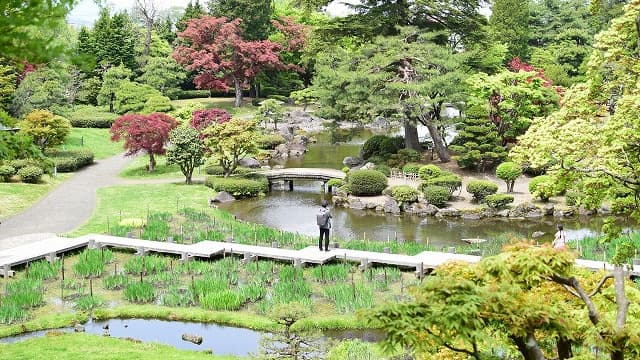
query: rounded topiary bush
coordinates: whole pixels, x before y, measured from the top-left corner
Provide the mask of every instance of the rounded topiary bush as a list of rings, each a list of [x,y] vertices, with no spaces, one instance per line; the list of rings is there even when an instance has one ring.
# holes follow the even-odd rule
[[[423,166],[419,168],[418,174],[421,179],[426,180],[440,176],[442,172],[442,170],[437,166],[433,164],[429,164]]]
[[[20,177],[22,182],[29,183],[38,183],[41,179],[44,172],[41,168],[31,165],[27,165],[19,170],[18,174]]]
[[[378,156],[386,159],[390,155],[395,153],[404,146],[404,139],[401,137],[390,137],[383,135],[374,135],[366,141],[363,145],[361,152],[361,157],[366,160],[374,156]]]
[[[515,183],[515,180],[522,175],[523,171],[521,166],[513,162],[505,162],[501,164],[496,168],[496,176],[503,180],[507,183],[507,192],[513,192],[513,188]]]
[[[217,191],[224,191],[232,195],[237,198],[253,197],[257,196],[261,193],[264,193],[268,191],[268,184],[262,181],[250,179],[234,178],[224,178],[208,176],[205,180],[205,185]]]
[[[514,201],[514,197],[512,195],[504,194],[491,194],[493,195],[488,195],[484,198],[484,202],[488,205],[487,206],[493,209],[498,209],[502,208],[506,206]]]
[[[498,185],[490,181],[484,180],[472,180],[467,184],[466,189],[469,193],[473,195],[474,200],[477,202],[481,202],[485,197],[489,195],[494,194],[498,191]]]
[[[8,181],[12,176],[16,174],[16,169],[13,167],[9,165],[2,165],[4,166],[0,166],[0,180],[3,181]]]
[[[387,186],[387,177],[379,171],[373,170],[356,170],[349,173],[349,183],[348,183],[351,194],[355,195],[370,196],[380,195]]]
[[[429,186],[441,186],[446,188],[449,190],[449,194],[452,195],[456,191],[461,188],[462,184],[462,180],[460,176],[454,174],[449,172],[442,172],[439,176],[426,180],[422,185],[423,188]]]
[[[417,201],[419,193],[416,189],[410,186],[406,185],[399,185],[391,188],[391,195],[396,201],[406,203],[411,203]]]
[[[421,164],[413,163],[406,163],[402,168],[403,173],[410,174],[418,174],[420,169],[422,166]]]
[[[423,188],[424,198],[428,203],[438,207],[443,207],[450,198],[450,193],[448,188],[441,186],[435,185],[431,185]]]
[[[547,201],[551,196],[555,195],[555,187],[552,178],[548,175],[540,175],[530,180],[528,187],[529,191],[533,197],[538,197],[543,201]]]

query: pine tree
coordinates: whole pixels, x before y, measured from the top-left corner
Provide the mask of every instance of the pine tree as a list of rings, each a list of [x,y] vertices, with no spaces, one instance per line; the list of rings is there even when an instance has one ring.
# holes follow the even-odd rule
[[[494,41],[504,43],[508,48],[508,53],[507,60],[517,57],[524,59],[529,59],[529,54],[528,43],[530,35],[528,26],[529,18],[529,5],[528,1],[516,0],[495,0],[492,9],[492,14],[489,20],[490,33]]]

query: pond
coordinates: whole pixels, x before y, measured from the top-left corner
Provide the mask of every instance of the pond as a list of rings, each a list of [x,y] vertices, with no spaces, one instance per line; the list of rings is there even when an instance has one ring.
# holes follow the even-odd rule
[[[367,239],[379,241],[416,241],[442,247],[464,245],[461,239],[468,238],[481,238],[489,240],[504,236],[521,238],[530,237],[536,231],[545,232],[539,241],[552,241],[557,220],[550,217],[533,220],[473,220],[426,218],[406,215],[398,216],[366,211],[341,208],[333,208],[334,224],[331,234],[331,238],[344,239]],[[242,200],[220,206],[243,220],[316,237],[318,231],[315,222],[315,215],[321,200],[331,196],[320,193],[321,182],[295,182],[295,192],[276,189],[263,198]],[[373,133],[368,130],[349,130],[340,135],[325,133],[316,135],[318,142],[309,146],[309,151],[301,158],[287,160],[284,165],[288,167],[318,167],[341,168],[343,158],[347,156],[357,156],[363,144]],[[596,217],[561,219],[565,228],[568,240],[577,239],[597,234],[603,219]],[[334,143],[336,139],[346,142]],[[419,129],[421,136],[425,131]]]
[[[265,333],[248,329],[200,323],[151,319],[112,319],[100,321],[90,321],[85,324],[85,331],[90,334],[103,335],[107,330],[103,329],[108,323],[108,332],[111,337],[129,338],[146,342],[159,343],[172,346],[178,349],[202,351],[211,350],[214,354],[222,355],[248,356],[258,353],[260,342]],[[333,339],[339,340],[346,339],[360,339],[364,341],[374,342],[382,340],[383,335],[380,331],[358,330],[335,330],[324,333],[322,340]],[[12,343],[26,340],[31,338],[44,336],[49,330],[41,330],[0,339],[1,343]],[[182,334],[186,333],[202,336],[202,344],[198,345],[187,341],[182,340]],[[73,328],[63,328],[56,331],[73,332]]]

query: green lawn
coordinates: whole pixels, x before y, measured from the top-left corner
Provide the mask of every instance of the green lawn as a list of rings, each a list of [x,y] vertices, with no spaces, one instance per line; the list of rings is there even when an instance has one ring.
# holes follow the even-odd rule
[[[97,189],[98,202],[93,214],[89,221],[74,232],[72,236],[79,236],[91,233],[107,233],[107,227],[118,223],[121,218],[146,218],[147,211],[156,212],[165,211],[175,213],[177,208],[191,207],[195,209],[208,208],[208,200],[214,191],[202,185],[188,185],[171,183],[173,184],[156,184],[124,185]]]
[[[211,359],[215,360],[230,359],[241,359],[233,356],[216,356],[202,352],[178,350],[170,346],[151,343],[140,343],[129,340],[79,333],[63,334],[51,332],[49,336],[38,338],[12,344],[0,344],[0,359],[20,360],[25,359],[51,359],[80,360],[136,359],[141,360],[147,359],[152,360],[160,359],[169,360]]]
[[[55,177],[45,175],[40,184],[30,184],[18,182],[4,183],[0,183],[0,218],[4,218],[17,213],[31,206],[38,201],[47,193],[62,182],[71,176],[71,174],[59,174]]]
[[[119,174],[121,177],[139,179],[151,179],[166,178],[185,179],[178,165],[166,165],[166,156],[155,156],[156,160],[156,167],[153,172],[149,173],[147,169],[149,161],[149,156],[145,154],[140,154]],[[198,175],[197,170],[193,173],[194,177]]]
[[[96,160],[107,158],[125,151],[123,148],[122,142],[112,142],[110,139],[109,129],[79,128],[73,128],[64,145],[63,144],[64,149],[71,150],[87,149],[93,152]]]
[[[258,108],[251,105],[251,98],[244,97],[242,106],[239,108],[234,108],[234,103],[235,99],[232,97],[216,97],[214,98],[202,98],[186,99],[174,100],[170,103],[176,108],[181,107],[190,102],[195,102],[203,104],[205,108],[220,108],[228,111],[235,116],[242,116],[253,115]]]

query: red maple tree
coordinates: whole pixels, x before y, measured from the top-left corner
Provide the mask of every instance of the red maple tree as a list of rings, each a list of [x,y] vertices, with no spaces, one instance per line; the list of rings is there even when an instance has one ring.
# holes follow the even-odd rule
[[[524,71],[527,72],[534,72],[537,74],[535,76],[528,79],[529,83],[533,78],[538,78],[542,80],[542,85],[546,87],[553,87],[557,94],[560,96],[564,93],[564,88],[561,86],[554,86],[553,81],[546,76],[544,69],[539,68],[535,68],[534,66],[527,63],[523,61],[518,57],[514,57],[508,64],[509,69],[514,72]]]
[[[253,78],[266,69],[284,70],[298,68],[292,64],[284,64],[280,57],[280,52],[285,48],[281,44],[268,40],[248,41],[243,38],[243,32],[240,27],[241,19],[237,19],[230,21],[224,17],[219,18],[207,16],[189,20],[187,27],[183,32],[178,33],[178,39],[184,43],[174,50],[173,57],[179,63],[185,65],[188,70],[198,72],[194,80],[196,87],[202,89],[214,89],[228,91],[232,86],[235,90],[235,107],[240,107],[242,99],[242,89],[248,86]],[[303,34],[298,29],[291,29],[285,35]],[[286,42],[288,47],[300,45],[298,41],[291,40]],[[278,24],[282,29],[289,29],[286,24]]]
[[[128,150],[125,155],[129,156],[142,152],[146,152],[149,156],[148,172],[154,171],[156,163],[154,156],[156,154],[165,154],[164,146],[169,137],[169,132],[177,126],[178,122],[173,118],[163,113],[153,113],[149,115],[137,114],[127,114],[115,119],[110,130],[112,141],[117,141],[124,140],[124,148]]]
[[[190,124],[194,128],[200,132],[211,125],[216,123],[220,124],[230,120],[231,116],[229,112],[223,109],[211,108],[212,109],[197,110],[193,111],[193,115]]]

